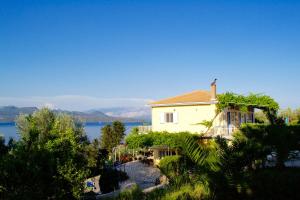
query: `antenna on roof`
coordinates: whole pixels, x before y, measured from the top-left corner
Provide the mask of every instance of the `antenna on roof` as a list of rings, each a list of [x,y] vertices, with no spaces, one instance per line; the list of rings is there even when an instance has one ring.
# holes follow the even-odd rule
[[[215,78],[213,82],[212,81],[211,86],[216,85],[216,83],[217,79]]]

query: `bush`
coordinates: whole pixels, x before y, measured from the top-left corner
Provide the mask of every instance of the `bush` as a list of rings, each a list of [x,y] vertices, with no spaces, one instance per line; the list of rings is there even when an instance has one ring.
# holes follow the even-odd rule
[[[177,188],[178,187],[172,187],[168,188],[164,191],[153,191],[153,194],[149,194],[147,199],[151,200],[152,199],[171,200],[198,200],[207,199],[208,195],[207,193],[201,184],[191,185],[193,184],[184,184]]]
[[[166,195],[167,189],[163,188],[159,189],[156,189],[153,191],[149,193],[147,193],[144,195],[144,199],[147,200],[160,200]]]
[[[149,135],[147,134],[134,134],[130,133],[125,139],[126,143],[128,146],[128,148],[133,149],[139,148],[148,147],[152,146],[153,142],[153,138],[149,137]]]
[[[181,160],[181,156],[177,155],[173,156],[167,156],[160,160],[159,167],[163,174],[170,178],[171,177],[178,176],[180,170]]]
[[[258,151],[260,151],[261,160],[265,159],[267,154],[271,153],[271,151],[275,151],[277,154],[277,167],[282,168],[284,167],[284,163],[288,158],[290,151],[295,150],[300,150],[300,125],[292,125],[288,126],[282,125],[261,125],[253,124],[255,125],[245,124],[241,129],[239,133],[234,135],[235,138],[233,142],[237,144],[243,142],[245,146],[249,147],[249,143],[256,148],[252,148],[252,152],[256,151],[255,154],[258,155]],[[249,155],[249,153],[246,154]]]
[[[177,133],[159,132],[151,132],[147,134],[140,134],[132,133],[128,135],[125,139],[126,143],[127,144],[129,148],[134,149],[139,148],[150,147],[154,145],[167,145],[172,148],[181,148],[181,145],[184,138],[188,135],[190,135],[190,133],[184,132]]]
[[[164,199],[173,200],[190,200],[192,199],[192,195],[193,187],[192,189],[191,185],[185,185],[181,187],[177,190],[171,192],[166,195]]]
[[[143,193],[141,189],[136,185],[133,185],[132,187],[121,192],[117,198],[119,200],[142,200],[143,198]]]
[[[118,181],[121,182],[127,180],[129,178],[126,172],[120,171],[116,171],[117,173]]]
[[[111,168],[104,168],[101,173],[99,182],[100,188],[102,193],[108,193],[113,191],[119,189],[119,182],[121,182],[126,180],[129,178],[127,174],[125,172],[116,170]]]
[[[241,189],[240,194],[241,199],[265,200],[278,199],[276,200],[295,199],[300,199],[299,189],[300,181],[300,169],[296,168],[287,168],[279,170],[274,168],[272,169],[264,169],[258,170],[250,174],[249,173],[249,178],[247,181],[247,185]]]

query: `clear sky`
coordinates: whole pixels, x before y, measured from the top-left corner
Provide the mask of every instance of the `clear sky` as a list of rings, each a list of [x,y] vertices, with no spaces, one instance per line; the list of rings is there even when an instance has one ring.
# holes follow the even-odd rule
[[[128,1],[124,0],[120,1],[105,0],[93,1],[42,0],[30,1],[0,0],[0,105],[50,105],[54,107],[81,110],[92,108],[142,105],[150,99],[159,99],[198,89],[209,89],[209,84],[214,78],[218,78],[218,92],[230,91],[243,94],[251,92],[268,94],[275,98],[282,107],[300,107],[300,1],[279,0],[225,1],[178,1],[174,0]]]

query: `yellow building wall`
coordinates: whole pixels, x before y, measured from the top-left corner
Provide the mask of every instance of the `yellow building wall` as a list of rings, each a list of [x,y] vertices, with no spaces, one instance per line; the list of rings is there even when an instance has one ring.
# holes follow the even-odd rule
[[[205,132],[207,128],[204,125],[197,124],[206,120],[211,120],[215,118],[214,122],[214,126],[220,123],[223,124],[223,118],[219,118],[219,114],[216,118],[216,104],[211,104],[209,105],[194,105],[190,106],[156,107],[152,107],[152,130],[155,131],[179,132],[187,131],[193,133],[200,133]],[[177,122],[173,123],[162,123],[161,117],[162,113],[166,113],[171,111],[172,113],[176,112],[177,118]]]

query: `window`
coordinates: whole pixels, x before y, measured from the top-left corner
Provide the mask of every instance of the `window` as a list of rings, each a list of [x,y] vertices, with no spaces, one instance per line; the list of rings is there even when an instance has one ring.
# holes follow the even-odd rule
[[[173,113],[165,113],[165,122],[168,123],[173,123],[174,122]]]
[[[160,115],[160,122],[161,124],[168,123],[178,124],[178,112],[174,111],[175,112],[161,112]]]

